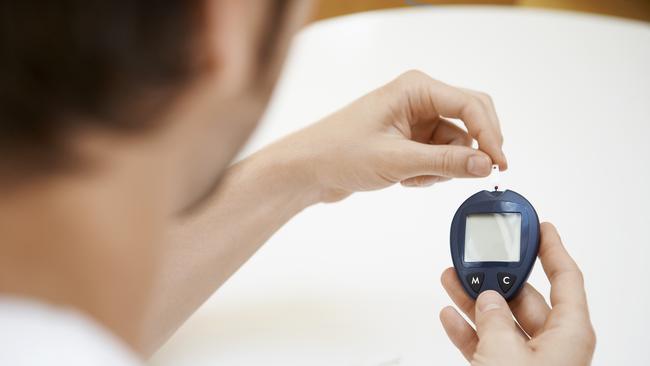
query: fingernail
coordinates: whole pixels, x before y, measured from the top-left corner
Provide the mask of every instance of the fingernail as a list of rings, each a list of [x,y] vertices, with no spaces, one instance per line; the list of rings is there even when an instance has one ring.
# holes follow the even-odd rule
[[[494,291],[485,291],[479,296],[478,303],[478,307],[480,312],[484,312],[500,308],[504,301],[504,299],[499,294]]]
[[[406,187],[428,187],[440,181],[440,177],[434,176],[428,176],[426,177],[422,176],[424,177],[419,177],[414,179],[412,178],[407,180],[401,181],[401,184]]]
[[[481,155],[474,155],[469,158],[467,164],[467,171],[472,174],[476,176],[485,176],[489,175],[491,167],[491,162],[487,156]]]
[[[418,183],[418,186],[423,187],[428,187],[433,185],[439,181],[439,178],[437,177],[428,177],[424,178],[421,178]]]

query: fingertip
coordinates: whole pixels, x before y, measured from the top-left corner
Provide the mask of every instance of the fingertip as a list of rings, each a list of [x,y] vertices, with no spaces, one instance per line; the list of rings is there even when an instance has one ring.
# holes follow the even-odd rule
[[[443,327],[450,338],[452,338],[452,342],[457,343],[459,337],[464,333],[464,329],[467,323],[460,313],[452,306],[447,306],[440,310],[439,317],[440,321]]]
[[[492,161],[489,156],[483,153],[478,152],[468,157],[466,169],[468,173],[474,176],[479,177],[486,177],[490,174],[492,165]]]
[[[505,153],[501,152],[501,162],[499,165],[499,170],[501,171],[505,171],[507,170],[509,165],[507,159],[505,155]]]
[[[534,337],[543,327],[551,310],[543,295],[528,283],[525,283],[517,295],[508,303],[511,310],[522,330],[530,337]]]
[[[543,232],[553,233],[557,234],[558,233],[556,228],[552,223],[548,222],[542,222],[540,225],[540,230]]]
[[[475,352],[478,340],[475,330],[471,326],[453,306],[447,306],[440,311],[440,321],[445,332],[451,341],[459,350],[469,362]]]
[[[443,287],[447,287],[447,283],[448,285],[452,277],[449,276],[455,276],[455,270],[453,267],[449,267],[444,270],[441,275],[440,280]]]
[[[439,313],[439,318],[441,322],[444,325],[450,318],[455,316],[457,314],[459,315],[453,306],[449,305],[442,308]]]
[[[508,306],[504,298],[500,294],[493,290],[488,290],[481,293],[478,297],[476,301],[476,308],[478,312],[483,313],[487,312],[492,310],[501,309]]]
[[[562,241],[558,231],[554,225],[548,222],[544,222],[540,224],[540,248],[538,256],[542,257],[542,253],[546,252],[551,248],[558,246],[563,247]]]

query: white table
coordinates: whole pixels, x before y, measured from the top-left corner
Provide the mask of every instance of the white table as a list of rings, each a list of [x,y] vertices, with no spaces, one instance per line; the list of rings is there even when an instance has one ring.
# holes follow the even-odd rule
[[[441,80],[491,93],[501,117],[511,169],[504,179],[507,186],[524,194],[533,202],[542,219],[556,223],[570,251],[584,271],[598,342],[594,365],[649,365],[648,328],[650,324],[650,143],[650,26],[644,23],[573,13],[493,7],[419,7],[361,14],[316,23],[306,28],[295,40],[285,71],[262,127],[247,148],[248,152],[323,116],[408,69],[418,68]],[[449,224],[456,208],[468,195],[487,186],[486,181],[460,180],[426,189],[406,189],[398,186],[379,192],[359,194],[341,203],[310,208],[283,228],[194,316],[150,362],[154,365],[458,365],[466,364],[444,334],[436,313],[450,302],[439,283],[439,273],[451,264],[448,247]],[[529,281],[546,293],[548,286],[538,263]]]

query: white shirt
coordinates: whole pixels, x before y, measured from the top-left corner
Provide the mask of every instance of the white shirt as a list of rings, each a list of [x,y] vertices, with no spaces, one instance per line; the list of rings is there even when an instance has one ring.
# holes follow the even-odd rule
[[[28,300],[11,297],[0,296],[0,365],[25,366],[29,365],[106,366],[142,366],[141,361],[121,340],[88,317],[77,311]]]

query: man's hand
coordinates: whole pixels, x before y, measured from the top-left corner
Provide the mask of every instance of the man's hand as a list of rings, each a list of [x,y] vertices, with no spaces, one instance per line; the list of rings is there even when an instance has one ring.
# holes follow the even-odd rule
[[[481,177],[489,174],[492,163],[499,164],[502,170],[507,168],[506,158],[501,148],[503,140],[494,106],[486,94],[465,89],[456,88],[435,80],[418,71],[409,71],[388,84],[364,96],[343,109],[315,124],[289,136],[265,150],[283,161],[300,159],[298,169],[301,180],[311,182],[318,192],[320,201],[333,201],[343,198],[353,192],[379,189],[400,182],[407,186],[424,186],[455,177]],[[446,118],[460,119],[466,125],[467,131],[458,127]],[[471,148],[473,140],[478,140],[479,150]]]
[[[595,336],[589,317],[582,275],[578,267],[565,250],[553,225],[546,223],[541,226],[541,243],[539,257],[551,284],[550,308],[543,296],[527,283],[521,291],[509,304],[495,291],[484,291],[475,302],[466,295],[453,269],[449,268],[442,274],[442,283],[452,300],[476,326],[476,332],[452,306],[446,307],[440,312],[440,319],[450,339],[472,365],[495,365],[503,366],[526,365],[581,366],[590,364],[595,346]]]
[[[482,93],[451,87],[413,70],[361,98],[338,112],[259,151],[230,167],[213,195],[206,199],[202,207],[170,229],[161,266],[163,270],[148,313],[146,338],[149,349],[154,349],[259,248],[271,235],[302,209],[319,202],[339,200],[356,191],[374,190],[399,182],[408,185],[425,185],[455,177],[475,177],[488,175],[493,161],[506,169],[506,159],[501,149],[502,139],[495,111],[489,98]],[[462,119],[469,133],[444,118]],[[479,151],[470,147],[474,139],[478,140]]]

